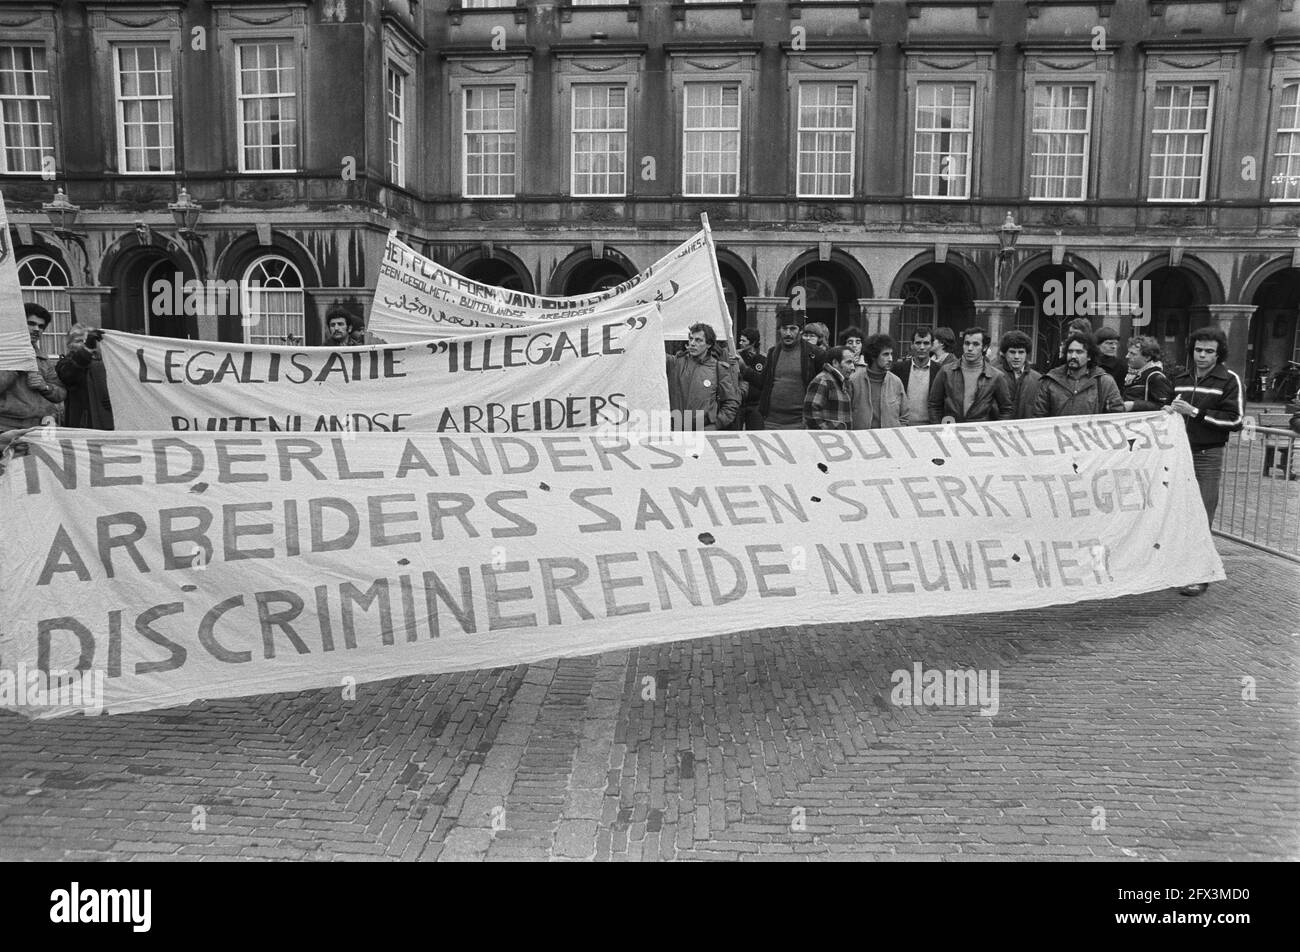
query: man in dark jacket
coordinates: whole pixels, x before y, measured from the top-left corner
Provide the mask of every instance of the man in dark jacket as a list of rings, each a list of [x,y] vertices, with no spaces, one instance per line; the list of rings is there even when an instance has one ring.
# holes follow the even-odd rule
[[[759,349],[761,337],[756,327],[747,327],[741,333],[737,354],[742,398],[741,407],[733,424],[733,429],[763,430],[763,420],[758,408],[762,389],[763,369],[765,365],[764,357]]]
[[[990,341],[986,330],[977,327],[966,329],[962,335],[962,359],[944,364],[939,368],[930,392],[930,423],[939,423],[951,418],[955,423],[1011,419],[1013,410],[1007,376],[987,360],[986,354]]]
[[[1162,351],[1158,342],[1150,336],[1139,336],[1130,342],[1127,353],[1127,361],[1132,378],[1126,381],[1122,393],[1125,411],[1151,411],[1161,409],[1169,404],[1174,396],[1172,384],[1161,365]]]
[[[32,347],[36,354],[37,369],[32,371],[12,370],[0,370],[0,432],[37,426],[47,419],[56,420],[66,396],[66,389],[57,377],[55,361],[43,355],[39,347],[41,336],[52,320],[50,312],[39,304],[27,302],[24,306]]]
[[[1036,400],[1041,374],[1029,366],[1031,342],[1027,334],[1016,329],[1004,334],[1000,341],[999,367],[1007,376],[1013,410],[1013,419],[1024,419],[1029,417]]]
[[[1097,345],[1098,356],[1095,364],[1107,372],[1114,378],[1118,388],[1122,391],[1125,386],[1125,380],[1127,373],[1127,362],[1118,353],[1120,335],[1116,330],[1110,327],[1101,327],[1094,335],[1094,339]]]
[[[698,323],[690,327],[685,349],[674,356],[667,357],[667,374],[670,408],[679,424],[675,428],[685,430],[722,430],[729,426],[739,409],[740,399],[737,371],[726,360],[718,357],[713,349],[717,341],[715,332],[710,325]]]
[[[802,318],[793,311],[787,311],[781,319],[779,330],[780,342],[768,351],[764,364],[759,409],[766,429],[804,429],[804,400],[808,387],[821,370],[826,361],[826,352],[801,341]]]
[[[911,355],[895,362],[891,371],[902,382],[908,409],[908,425],[915,426],[929,423],[929,390],[939,366],[931,354],[933,335],[929,329],[915,329],[911,343]]]
[[[67,390],[64,425],[77,428],[108,430],[114,429],[112,410],[104,365],[98,345],[103,336],[102,330],[90,328],[80,324],[74,324],[67,335],[68,352],[58,362],[56,369],[57,375]]]
[[[1231,433],[1241,429],[1244,415],[1243,390],[1238,375],[1223,365],[1228,353],[1227,336],[1218,327],[1203,327],[1191,333],[1191,360],[1187,369],[1173,380],[1175,398],[1165,411],[1178,413],[1184,417],[1196,476],[1208,522],[1213,524],[1218,498],[1223,461],[1223,449]],[[1203,594],[1209,583],[1198,583],[1182,587],[1181,594],[1192,596]]]
[[[1064,346],[1065,365],[1052,368],[1040,380],[1031,417],[1051,417],[1123,412],[1123,403],[1118,387],[1109,373],[1095,365],[1096,346],[1091,336],[1078,332],[1069,335]]]

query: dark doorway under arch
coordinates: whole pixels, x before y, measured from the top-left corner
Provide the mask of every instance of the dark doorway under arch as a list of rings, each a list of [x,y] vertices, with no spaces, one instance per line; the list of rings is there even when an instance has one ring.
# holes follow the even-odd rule
[[[606,290],[624,282],[634,274],[613,260],[606,258],[593,259],[576,264],[565,280],[563,286],[561,296],[570,297],[580,296]]]
[[[479,258],[463,266],[459,270],[464,276],[480,283],[512,290],[531,292],[531,282],[526,280],[526,275],[521,275],[520,271],[508,261],[498,258]]]
[[[1250,325],[1250,354],[1252,363],[1248,370],[1252,375],[1256,369],[1268,368],[1270,380],[1289,361],[1300,361],[1300,269],[1286,268],[1273,273],[1261,283],[1250,302],[1256,306]],[[1264,395],[1271,398],[1271,391]]]
[[[861,326],[857,284],[853,276],[844,266],[832,260],[809,262],[795,269],[791,274],[783,291],[784,295],[797,303],[800,297],[804,302],[803,315],[807,323],[819,322],[828,326],[830,343],[836,342],[841,331],[850,326]]]
[[[951,328],[959,338],[962,331],[975,323],[974,298],[970,283],[960,269],[951,265],[929,262],[914,269],[902,283],[900,297],[905,301],[901,309],[900,326],[896,329],[899,340],[910,341],[914,330],[943,326]]]

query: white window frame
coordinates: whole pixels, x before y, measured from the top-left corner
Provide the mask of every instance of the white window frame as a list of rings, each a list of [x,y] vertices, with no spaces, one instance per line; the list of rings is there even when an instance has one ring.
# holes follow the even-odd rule
[[[1217,85],[1213,80],[1189,79],[1161,79],[1154,84],[1150,111],[1151,121],[1145,146],[1147,164],[1146,193],[1147,202],[1165,204],[1201,203],[1206,200],[1210,174],[1211,142],[1214,134],[1216,114],[1218,104]],[[1198,189],[1195,197],[1156,197],[1154,182],[1185,181],[1187,177],[1156,176],[1156,136],[1171,137],[1201,135],[1200,170]],[[1181,108],[1173,105],[1173,88],[1184,87],[1194,91],[1204,86],[1209,93],[1206,109],[1206,125],[1202,128],[1195,128],[1158,130],[1156,124],[1161,111],[1159,100],[1161,89],[1171,89],[1171,110]],[[1196,153],[1178,153],[1185,160]],[[1175,155],[1166,151],[1165,156]]]
[[[980,40],[958,46],[928,46],[923,42],[903,43],[907,90],[906,187],[909,200],[920,202],[967,202],[980,197],[985,151],[989,152],[991,162],[994,146],[987,124],[991,113],[987,110],[997,63],[997,44]],[[965,195],[921,195],[916,192],[917,171],[916,148],[921,85],[927,83],[950,84],[967,84],[973,87],[967,191]]]
[[[406,119],[409,89],[409,74],[390,58],[385,65],[384,99],[385,109],[385,150],[387,179],[399,187],[406,187],[407,157]],[[397,86],[397,96],[393,96],[394,79]]]
[[[55,82],[54,53],[49,44],[42,40],[20,35],[11,37],[6,35],[4,42],[0,44],[0,50],[15,49],[34,49],[43,52],[44,66],[45,84],[48,94],[13,94],[0,96],[0,174],[25,175],[41,174],[43,164],[47,158],[56,154]],[[36,168],[10,168],[8,157],[9,144],[7,126],[3,118],[6,104],[12,102],[36,102],[38,118],[36,127],[41,141],[37,144],[38,156]],[[44,141],[45,130],[48,126],[49,142]],[[21,147],[25,152],[28,147],[25,142]],[[38,70],[33,69],[33,75],[37,75]]]
[[[973,197],[975,166],[975,136],[977,121],[976,106],[979,90],[975,83],[968,81],[928,78],[917,83],[912,113],[912,135],[910,141],[911,187],[911,198],[920,200],[967,201]],[[917,191],[918,177],[923,175],[918,169],[919,144],[922,136],[945,135],[963,135],[967,137],[965,153],[965,187],[961,193],[935,194],[923,194]],[[970,125],[963,127],[954,126],[946,129],[940,126],[921,128],[920,117],[922,109],[922,89],[950,87],[953,91],[954,112],[957,108],[955,91],[963,88],[970,89],[969,117]],[[927,173],[923,177],[937,181],[942,178],[942,173],[933,176]],[[961,154],[950,150],[945,155],[952,156]]]
[[[1022,88],[1025,98],[1023,145],[1024,164],[1022,178],[1024,193],[1031,202],[1075,205],[1095,198],[1098,192],[1102,139],[1115,124],[1104,121],[1112,98],[1109,94],[1114,66],[1114,49],[1096,50],[1060,41],[1033,41],[1022,45],[1024,59]],[[1083,198],[1047,198],[1034,196],[1034,120],[1033,111],[1036,89],[1040,85],[1090,86],[1091,96]],[[1082,209],[1087,217],[1088,205]]]
[[[237,132],[238,167],[241,174],[268,175],[288,174],[297,172],[302,162],[302,122],[304,103],[300,94],[304,86],[301,74],[303,57],[299,55],[293,37],[269,35],[264,37],[244,37],[235,42],[234,60],[235,82],[235,120]],[[246,121],[243,108],[246,101],[287,98],[294,102],[294,116],[290,127],[293,131],[292,163],[289,167],[271,168],[249,168],[247,162]],[[292,61],[291,67],[293,90],[288,93],[278,92],[274,94],[251,94],[243,92],[244,62],[245,51],[253,46],[283,48]],[[284,145],[270,147],[263,145],[255,148],[283,150]],[[282,120],[275,120],[283,126]]]
[[[683,197],[718,198],[733,198],[741,195],[743,172],[742,163],[744,140],[744,87],[739,81],[691,80],[683,84],[681,133],[682,139],[680,154],[681,168],[681,187]],[[735,133],[734,163],[735,189],[731,191],[692,191],[687,187],[688,176],[695,174],[705,177],[715,173],[692,173],[688,166],[687,136],[700,135],[707,137],[710,133],[717,134]],[[692,89],[701,90],[713,87],[723,90],[723,98],[727,89],[734,87],[736,91],[735,126],[723,125],[688,128],[686,124],[691,108],[690,98]],[[701,149],[698,154],[725,155],[730,153],[721,150],[707,151]],[[724,177],[732,173],[724,171],[715,174]],[[725,102],[719,102],[719,109],[727,109]]]
[[[299,344],[305,341],[306,325],[304,280],[300,270],[286,255],[273,251],[251,261],[242,273],[240,281],[240,305],[242,330],[245,344],[282,344],[292,334]],[[284,302],[296,301],[296,310],[282,308],[276,311],[274,317],[280,322],[268,333],[253,333],[259,329],[266,329],[259,308],[268,300],[267,295],[283,295]],[[259,282],[256,286],[251,284],[255,270],[261,269],[264,274],[268,273],[267,263],[282,263],[277,280],[283,281],[284,274],[292,274],[296,279],[296,286],[288,285],[275,286]],[[256,324],[247,323],[247,319],[256,314],[259,318]],[[275,332],[281,330],[286,332],[276,337]]]
[[[174,96],[175,83],[174,74],[175,63],[170,45],[164,41],[139,40],[112,44],[113,84],[115,104],[117,155],[117,167],[120,174],[173,176],[176,171],[176,139],[177,125],[175,119]],[[160,115],[166,116],[171,142],[165,153],[170,157],[170,167],[157,170],[129,169],[126,121],[126,105],[127,101],[134,102],[158,101],[164,104],[160,108]],[[166,95],[127,97],[123,91],[122,54],[128,50],[137,50],[148,48],[160,51],[165,57]]]
[[[629,90],[626,83],[590,82],[574,82],[569,86],[570,114],[569,155],[570,163],[569,187],[571,196],[577,198],[617,198],[626,197],[628,190],[629,168]],[[580,191],[578,186],[579,176],[578,148],[579,136],[607,134],[612,140],[621,137],[621,148],[609,148],[601,152],[591,151],[585,154],[609,157],[618,156],[622,159],[621,188],[611,191]],[[621,125],[617,128],[602,129],[594,128],[588,129],[579,127],[578,112],[581,92],[587,90],[621,91],[623,96]],[[592,172],[591,176],[600,175],[608,179],[614,172],[598,173]],[[606,105],[600,108],[608,110],[614,108]]]
[[[466,85],[461,92],[461,195],[470,199],[498,199],[513,198],[518,194],[520,183],[520,97],[518,88],[513,83],[485,84]],[[471,192],[469,161],[471,135],[507,134],[513,137],[513,162],[510,177],[512,188],[507,192]],[[510,129],[483,129],[471,130],[469,123],[471,93],[481,93],[487,90],[495,90],[499,94],[495,111],[499,113],[503,111],[500,105],[499,92],[509,90],[512,97],[511,111],[513,119]],[[504,176],[499,171],[491,175],[498,180]],[[492,154],[500,156],[508,154],[502,150]],[[482,173],[486,179],[488,174]]]
[[[938,296],[934,288],[929,282],[914,275],[906,279],[901,285],[900,294],[905,291],[907,285],[915,283],[928,292],[931,300],[929,304],[909,304],[905,295],[899,309],[898,347],[910,353],[910,345],[915,332],[921,329],[931,333],[937,326]],[[929,315],[924,325],[916,323],[907,316],[908,308],[926,308]]]
[[[67,269],[59,261],[47,254],[39,253],[27,254],[17,262],[17,272],[23,301],[40,304],[52,313],[52,320],[44,335],[47,340],[58,342],[55,348],[46,347],[46,352],[62,353],[66,335],[73,322],[71,300],[68,291],[70,276]],[[51,281],[54,276],[60,277],[62,282]]]
[[[1062,81],[1039,81],[1032,85],[1028,110],[1030,118],[1030,148],[1027,153],[1028,165],[1027,173],[1029,184],[1028,196],[1030,201],[1063,202],[1088,200],[1091,171],[1093,115],[1095,99],[1095,91],[1093,83]],[[1040,137],[1062,136],[1069,140],[1082,138],[1082,169],[1078,179],[1078,190],[1075,194],[1045,195],[1035,193],[1036,183],[1056,181],[1050,174],[1043,176],[1036,175],[1036,168],[1041,155],[1048,163],[1053,159],[1060,160],[1074,153],[1037,152],[1034,147]],[[1038,111],[1037,96],[1041,89],[1083,89],[1088,96],[1085,109],[1086,121],[1083,129],[1069,129],[1041,128],[1033,121]]]
[[[756,99],[755,90],[758,73],[758,44],[742,47],[721,44],[716,51],[702,46],[668,50],[668,68],[670,73],[673,98],[673,133],[675,137],[671,160],[680,166],[672,170],[668,180],[676,183],[681,198],[734,199],[748,192],[752,162],[746,161],[747,157],[759,154],[753,150],[754,111]],[[731,196],[715,195],[699,196],[685,191],[685,86],[689,83],[739,84],[740,126],[738,192]],[[660,162],[661,178],[665,170]],[[786,135],[787,143],[793,137]]]
[[[1271,203],[1291,203],[1300,202],[1300,72],[1278,76],[1274,83],[1276,104],[1270,125],[1273,140],[1269,155],[1268,196]],[[1288,90],[1295,90],[1296,103],[1291,125],[1284,125],[1284,99]],[[1278,151],[1283,135],[1292,135],[1293,151],[1285,153]],[[1272,180],[1279,177],[1290,179],[1275,185]],[[1277,194],[1279,187],[1282,193],[1281,198]],[[1293,194],[1286,194],[1289,188]]]
[[[857,172],[858,88],[855,82],[827,79],[799,81],[796,87],[795,116],[797,158],[795,167],[796,197],[803,199],[840,199],[853,197]],[[849,127],[837,126],[804,126],[804,92],[816,88],[836,90],[836,100],[840,89],[848,89],[852,100],[847,107],[850,123]],[[846,173],[837,172],[805,171],[805,158],[811,159],[824,154],[847,155],[848,168]],[[814,149],[805,149],[805,135],[815,140],[822,136],[837,137],[846,133],[849,139],[847,152],[822,153]],[[821,189],[804,190],[804,175],[811,176],[814,187],[823,175],[833,180],[847,176],[847,187],[841,191]],[[836,102],[829,107],[836,110],[843,108]]]
[[[538,169],[529,169],[519,158],[528,154],[529,138],[527,133],[530,111],[528,92],[532,63],[531,53],[521,51],[498,53],[475,51],[447,51],[442,54],[448,63],[445,116],[449,121],[448,134],[455,147],[443,153],[453,157],[453,161],[429,168],[433,188],[457,194],[466,201],[491,201],[508,202],[516,195],[524,193],[541,173]],[[470,195],[466,189],[467,178],[465,114],[468,90],[484,86],[513,87],[515,96],[515,191],[510,195]],[[558,108],[559,97],[552,97],[552,109]],[[548,168],[548,163],[534,163]]]

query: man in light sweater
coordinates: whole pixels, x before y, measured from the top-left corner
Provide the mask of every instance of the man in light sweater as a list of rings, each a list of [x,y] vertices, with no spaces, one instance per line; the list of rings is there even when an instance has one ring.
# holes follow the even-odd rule
[[[913,334],[911,345],[911,356],[897,361],[892,368],[892,373],[902,382],[906,396],[908,425],[916,426],[929,423],[929,393],[938,365],[932,355],[933,334],[929,329],[917,329]]]
[[[894,342],[888,335],[878,334],[867,338],[863,345],[863,356],[866,362],[853,373],[849,381],[852,409],[852,429],[874,429],[907,426],[909,422],[909,407],[902,382],[892,371]]]

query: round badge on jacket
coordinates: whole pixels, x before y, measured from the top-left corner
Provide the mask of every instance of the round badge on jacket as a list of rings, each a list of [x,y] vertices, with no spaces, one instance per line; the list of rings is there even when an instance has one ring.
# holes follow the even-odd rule
[[[763,363],[759,362],[754,365],[756,372],[761,372],[763,369]]]
[[[707,388],[711,386],[711,382],[709,379],[705,379],[702,385]]]

